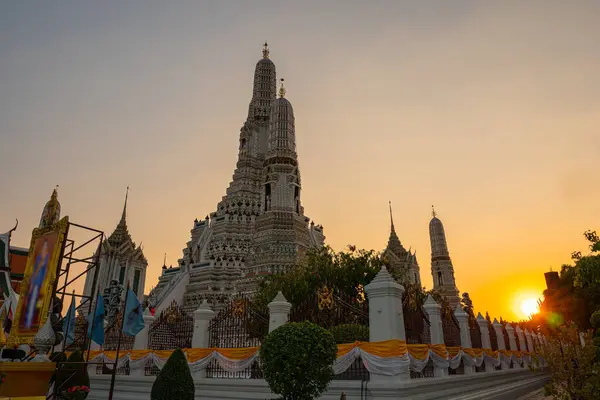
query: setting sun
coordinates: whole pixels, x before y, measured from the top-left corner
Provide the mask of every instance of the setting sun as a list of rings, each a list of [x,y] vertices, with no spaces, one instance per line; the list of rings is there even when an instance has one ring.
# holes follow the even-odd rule
[[[537,299],[533,298],[528,298],[530,299],[523,300],[521,303],[520,308],[522,313],[527,317],[537,313],[539,310],[538,302]]]

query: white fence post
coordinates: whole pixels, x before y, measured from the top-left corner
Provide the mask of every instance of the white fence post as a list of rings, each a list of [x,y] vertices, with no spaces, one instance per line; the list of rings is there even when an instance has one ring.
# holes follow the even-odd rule
[[[496,333],[497,343],[498,350],[506,350],[505,342],[504,337],[502,326],[497,320],[495,318],[492,325]],[[499,353],[499,358],[501,361],[501,369],[506,370],[504,369],[508,369],[508,364],[503,361],[502,362],[502,357]]]
[[[444,344],[444,338],[441,317],[441,306],[429,295],[424,303],[423,307],[428,316],[430,324],[430,328],[431,344]],[[443,377],[448,375],[448,368],[440,368],[434,365],[434,377]]]
[[[491,350],[492,346],[491,341],[489,330],[489,326],[488,322],[481,313],[478,313],[477,320],[480,330],[481,334],[482,348],[485,350]],[[495,370],[493,365],[485,361],[485,357],[484,355],[485,371],[487,372],[491,372]]]
[[[133,350],[144,350],[148,348],[149,336],[149,330],[155,319],[148,308],[146,308],[143,315],[144,327],[134,338]],[[145,376],[145,369],[144,367],[136,369],[130,369],[130,376]]]
[[[531,332],[528,331],[528,329],[525,330],[525,334],[527,345],[528,350],[530,353],[534,353],[534,348],[533,343],[532,336]]]
[[[472,348],[472,344],[470,336],[469,317],[467,313],[461,308],[461,304],[459,303],[456,308],[454,314],[459,323],[461,343],[462,348]],[[475,373],[475,367],[467,365],[463,359],[463,366],[465,374],[471,374]]]
[[[268,304],[269,312],[269,333],[281,326],[286,324],[289,320],[289,315],[292,305],[286,300],[281,291],[279,291],[273,300]]]
[[[527,351],[527,349],[524,335],[522,329],[517,324],[516,329],[516,333],[519,340],[519,350],[522,352]],[[522,363],[523,368],[527,368],[528,367],[528,363],[526,358],[527,357],[522,354]]]
[[[149,329],[152,324],[155,320],[154,315],[153,317],[147,307],[143,314],[144,327],[135,337],[134,341],[133,350],[144,350],[148,348],[149,333]]]
[[[515,331],[514,327],[511,324],[507,323],[505,327],[506,330],[508,335],[510,347],[510,350],[514,351],[518,351],[519,350],[516,342]]]
[[[390,340],[394,339],[401,340],[406,340],[402,303],[402,296],[404,292],[404,287],[394,280],[388,272],[386,267],[382,266],[381,270],[377,275],[364,289],[369,301],[369,334],[371,342]],[[390,382],[410,379],[410,372],[408,368],[396,376],[387,376],[371,373],[370,377],[372,382]]]
[[[192,341],[192,348],[209,348],[209,340],[210,336],[209,327],[210,322],[215,315],[215,311],[212,311],[206,299],[205,299],[198,309],[193,312],[194,326]],[[204,368],[193,373],[194,378],[204,378],[206,375],[206,369]]]

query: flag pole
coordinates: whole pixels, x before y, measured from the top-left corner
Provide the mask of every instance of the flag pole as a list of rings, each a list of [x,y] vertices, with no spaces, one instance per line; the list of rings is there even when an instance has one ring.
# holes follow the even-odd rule
[[[125,299],[123,307],[123,313],[121,321],[121,326],[119,330],[119,334],[116,353],[111,379],[111,383],[110,387],[108,400],[113,400],[113,394],[118,363],[121,344],[121,341],[126,314],[127,302],[129,294],[129,282],[128,280]]]

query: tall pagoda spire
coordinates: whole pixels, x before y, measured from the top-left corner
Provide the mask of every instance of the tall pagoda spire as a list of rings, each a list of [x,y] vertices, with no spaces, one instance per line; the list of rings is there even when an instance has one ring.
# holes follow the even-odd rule
[[[449,301],[453,308],[460,302],[459,296],[459,292],[456,285],[453,265],[449,253],[444,227],[441,221],[438,217],[432,205],[432,218],[429,225],[431,248],[431,265],[434,288],[440,291]]]
[[[393,219],[392,204],[390,200],[389,203],[389,210],[390,216],[391,228],[391,232],[394,232],[395,234],[395,229]]]
[[[405,256],[406,250],[401,243],[399,238],[396,233],[393,219],[392,204],[389,200],[390,224],[390,236],[389,236],[387,249],[401,256]]]
[[[109,242],[114,245],[121,245],[127,240],[131,241],[133,245],[133,243],[130,234],[129,235],[126,219],[127,204],[128,198],[129,186],[127,186],[125,199],[122,213],[121,218],[117,226],[113,232],[108,239]]]
[[[252,98],[249,107],[248,119],[256,122],[267,121],[269,117],[271,104],[276,98],[277,89],[276,86],[276,70],[275,65],[269,56],[270,52],[266,41],[262,51],[263,57],[257,63],[255,67]]]
[[[120,224],[126,224],[126,213],[128,197],[129,187],[128,185],[126,189],[126,194],[124,204],[122,215],[121,217]]]

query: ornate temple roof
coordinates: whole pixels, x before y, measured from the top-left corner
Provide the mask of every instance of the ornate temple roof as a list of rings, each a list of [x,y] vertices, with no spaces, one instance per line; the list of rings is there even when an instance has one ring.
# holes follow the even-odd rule
[[[129,186],[127,189],[124,206],[121,218],[118,224],[115,229],[112,233],[107,240],[108,244],[113,248],[127,248],[135,251],[137,258],[139,258],[145,262],[147,262],[142,250],[141,245],[136,247],[136,245],[133,241],[131,236],[128,230],[126,219],[127,202],[128,198],[128,194]]]
[[[408,253],[401,243],[399,238],[396,233],[393,218],[391,202],[390,200],[389,206],[390,210],[390,214],[391,228],[390,235],[388,240],[388,244],[386,250],[387,250],[395,254],[396,256],[401,257],[405,256]]]
[[[133,243],[132,239],[128,231],[126,220],[126,213],[128,196],[128,192],[129,188],[127,188],[124,206],[121,218],[117,226],[111,235],[109,236],[108,241],[112,246],[119,247],[125,242],[129,242]]]

